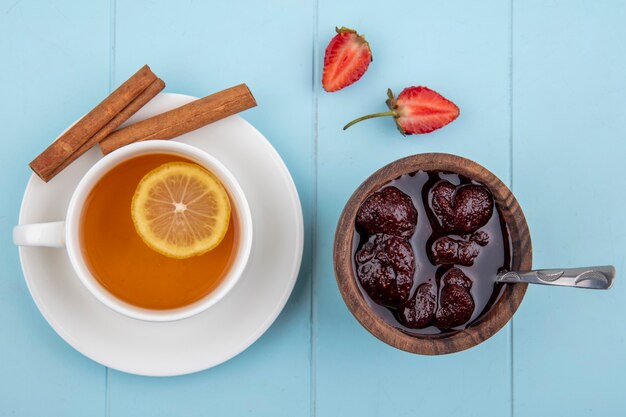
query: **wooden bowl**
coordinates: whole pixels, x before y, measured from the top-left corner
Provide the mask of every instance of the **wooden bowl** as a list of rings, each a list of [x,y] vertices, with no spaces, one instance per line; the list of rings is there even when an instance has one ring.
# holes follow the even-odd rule
[[[527,284],[506,284],[499,299],[483,317],[464,330],[434,335],[410,335],[392,326],[375,313],[367,303],[358,287],[352,264],[353,236],[357,211],[367,197],[390,181],[403,175],[421,170],[426,171],[447,171],[459,174],[482,183],[490,189],[504,221],[508,226],[512,252],[511,259],[512,270],[530,270],[532,266],[532,250],[529,230],[522,210],[512,193],[494,174],[475,162],[455,155],[436,153],[428,153],[410,156],[393,162],[378,170],[361,184],[348,201],[340,217],[335,235],[334,250],[334,263],[336,279],[342,296],[349,309],[356,318],[370,333],[391,346],[413,353],[431,355],[447,354],[464,350],[479,344],[493,335],[509,321],[521,303],[527,288]]]

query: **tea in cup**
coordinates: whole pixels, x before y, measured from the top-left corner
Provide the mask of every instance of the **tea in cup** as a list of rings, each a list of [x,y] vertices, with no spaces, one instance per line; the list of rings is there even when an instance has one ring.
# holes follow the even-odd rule
[[[15,226],[14,241],[19,246],[41,246],[66,247],[72,265],[78,277],[93,295],[113,310],[133,318],[151,321],[168,321],[186,318],[205,310],[219,301],[231,290],[242,275],[250,255],[252,239],[252,223],[250,210],[243,191],[232,174],[214,157],[192,146],[170,141],[146,141],[126,146],[106,156],[95,164],[80,181],[71,198],[65,221]]]

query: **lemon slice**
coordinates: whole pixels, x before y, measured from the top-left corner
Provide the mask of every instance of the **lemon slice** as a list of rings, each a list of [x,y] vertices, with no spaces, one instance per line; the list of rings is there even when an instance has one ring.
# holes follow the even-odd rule
[[[218,246],[224,237],[229,226],[231,210],[229,197],[222,184],[214,175],[197,164],[184,162],[170,162],[157,167],[144,176],[138,185],[132,200],[131,213],[135,229],[143,241],[154,250],[168,257],[182,259],[203,254]]]

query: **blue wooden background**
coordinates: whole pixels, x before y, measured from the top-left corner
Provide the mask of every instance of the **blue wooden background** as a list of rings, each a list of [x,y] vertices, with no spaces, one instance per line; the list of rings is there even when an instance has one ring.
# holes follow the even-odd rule
[[[87,2],[63,0],[0,0],[0,231],[0,416],[315,416],[585,416],[620,416],[626,414],[626,287],[619,273],[626,269],[626,177],[626,2],[581,0],[381,1],[366,0],[164,1],[99,0]],[[167,82],[167,91],[202,96],[240,82],[248,83],[260,105],[243,115],[271,140],[292,172],[302,200],[307,234],[303,265],[294,293],[279,319],[259,341],[241,355],[214,369],[183,377],[156,379],[129,375],[104,368],[77,353],[56,335],[38,312],[27,291],[10,237],[29,172],[26,164],[60,132],[146,62]],[[618,282],[611,292],[531,287],[513,322],[486,343],[462,353],[440,357],[416,356],[392,349],[368,334],[346,310],[334,282],[331,257],[334,228],[343,205],[356,186],[377,168],[401,156],[430,151],[452,152],[475,160],[496,173],[517,195],[531,227],[536,267],[614,263],[618,270]],[[405,86],[422,84],[435,89],[459,104],[462,116],[448,127],[428,135],[402,139],[391,120],[372,120],[343,133],[342,124],[359,115],[383,109],[387,86],[398,92]],[[336,25],[354,27],[368,36],[375,60],[361,81],[339,93],[325,94],[319,84],[323,51]]]

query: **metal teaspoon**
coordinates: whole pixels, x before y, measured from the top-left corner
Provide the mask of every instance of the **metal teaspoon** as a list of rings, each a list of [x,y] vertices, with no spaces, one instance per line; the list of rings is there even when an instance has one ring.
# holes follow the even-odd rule
[[[505,271],[501,272],[497,275],[496,282],[507,283],[526,283],[547,285],[564,286],[592,289],[607,289],[611,288],[615,279],[615,268],[612,266],[593,266],[587,267],[560,269],[547,269],[527,271]]]

